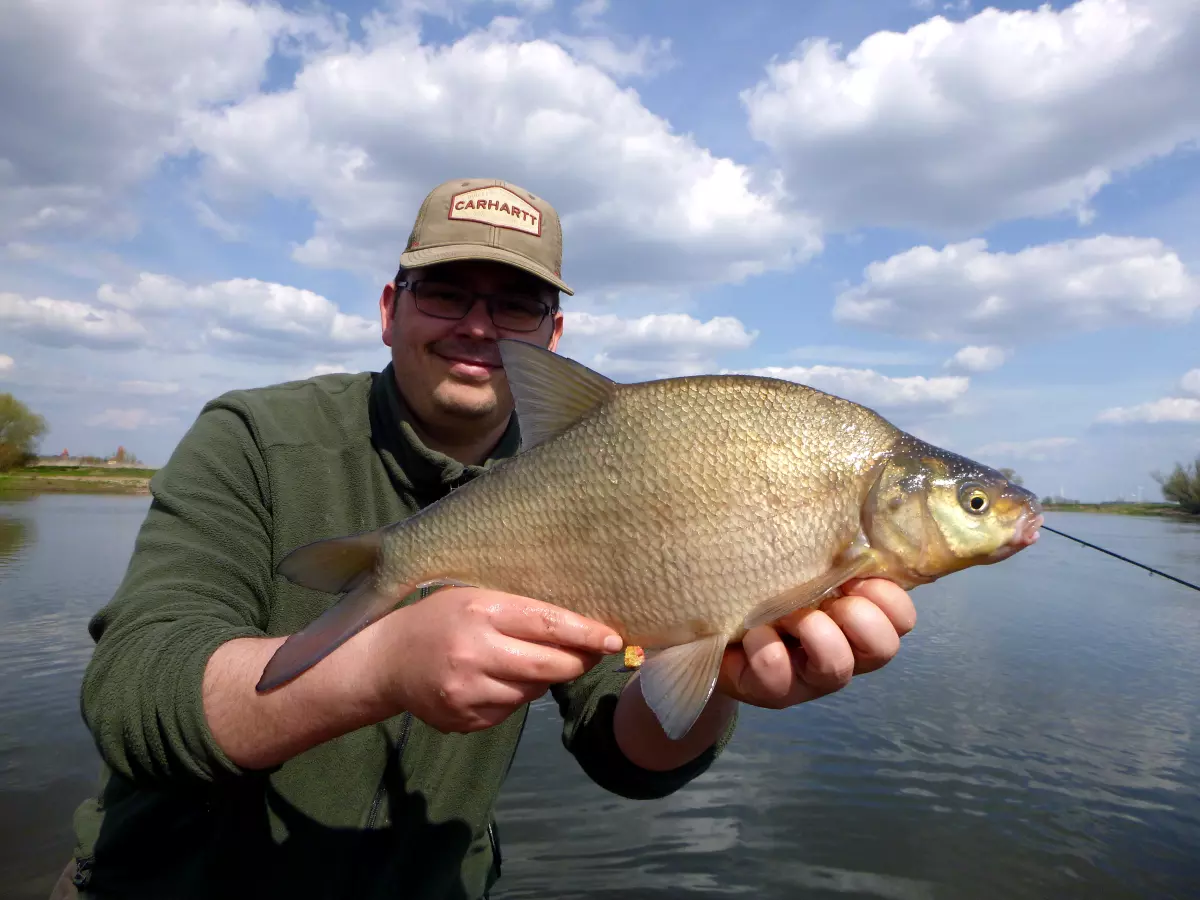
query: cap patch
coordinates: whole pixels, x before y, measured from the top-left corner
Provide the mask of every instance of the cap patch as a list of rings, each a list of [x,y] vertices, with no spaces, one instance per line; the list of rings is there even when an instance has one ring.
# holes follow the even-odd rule
[[[471,221],[522,232],[541,237],[541,214],[537,209],[510,190],[496,186],[475,189],[454,195],[451,199],[448,219]]]

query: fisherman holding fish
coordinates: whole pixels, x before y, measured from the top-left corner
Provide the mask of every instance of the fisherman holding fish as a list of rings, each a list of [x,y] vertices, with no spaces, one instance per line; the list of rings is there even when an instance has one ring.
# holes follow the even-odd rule
[[[493,807],[518,745],[530,702],[550,692],[563,718],[562,743],[596,784],[622,797],[654,800],[678,791],[710,767],[733,735],[739,704],[782,709],[828,694],[891,660],[916,618],[906,589],[969,565],[1000,561],[1036,538],[1037,508],[995,472],[921,443],[859,406],[795,385],[763,379],[685,379],[621,386],[554,352],[563,331],[560,221],[552,205],[521,187],[492,179],[458,179],[437,186],[421,205],[396,275],[380,295],[381,333],[392,359],[382,372],[331,375],[224,395],[208,403],[152,483],[153,500],[123,583],[89,626],[97,645],[82,685],[82,712],[105,762],[101,791],[78,810],[76,858],[65,873],[85,897],[168,898],[247,896],[474,898],[485,896],[502,869]],[[631,644],[646,648],[646,663],[631,672],[620,651]]]

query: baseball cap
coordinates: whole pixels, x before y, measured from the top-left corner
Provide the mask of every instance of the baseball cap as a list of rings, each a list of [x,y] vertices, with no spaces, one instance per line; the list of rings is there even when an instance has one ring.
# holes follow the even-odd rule
[[[446,181],[434,188],[426,197],[419,210],[400,262],[405,269],[463,260],[488,260],[509,264],[537,276],[570,296],[574,293],[561,278],[562,246],[561,224],[557,213],[549,203],[517,185],[494,179],[465,178]]]

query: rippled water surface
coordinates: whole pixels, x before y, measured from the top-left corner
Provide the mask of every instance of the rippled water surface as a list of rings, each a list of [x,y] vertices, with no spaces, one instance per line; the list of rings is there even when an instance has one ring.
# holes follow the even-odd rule
[[[562,749],[553,707],[539,702],[500,804],[505,871],[496,898],[639,896],[794,898],[1131,898],[1200,896],[1200,594],[1046,533],[1034,548],[996,567],[971,570],[914,592],[921,619],[894,662],[834,696],[784,712],[747,710],[730,750],[707,775],[672,797],[649,803],[624,802],[589,783]],[[71,849],[70,815],[95,780],[94,751],[78,715],[78,682],[90,650],[86,619],[108,598],[122,575],[147,498],[43,495],[0,504],[0,897],[43,897]],[[1050,524],[1192,581],[1200,581],[1200,526],[1147,518],[1052,513]]]

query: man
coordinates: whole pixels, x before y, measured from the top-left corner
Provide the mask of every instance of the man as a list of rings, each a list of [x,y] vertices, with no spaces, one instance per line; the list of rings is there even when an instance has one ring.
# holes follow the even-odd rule
[[[622,664],[620,639],[605,625],[534,600],[472,588],[450,588],[406,601],[294,681],[261,695],[254,688],[273,651],[337,599],[291,584],[274,572],[280,559],[302,543],[376,528],[414,513],[519,449],[519,427],[494,341],[514,336],[555,349],[563,331],[560,223],[552,206],[522,188],[495,180],[459,179],[435,187],[421,206],[396,278],[379,297],[382,337],[392,357],[384,372],[325,376],[269,388],[232,392],[208,404],[151,485],[154,497],[124,581],[89,627],[97,645],[82,686],[82,712],[106,764],[102,789],[78,811],[75,884],[86,897],[165,898],[256,896],[471,898],[483,896],[500,875],[501,855],[491,811],[517,746],[530,701],[551,690],[564,720],[563,742],[592,780],[625,798],[658,798],[678,790],[707,769],[731,737],[739,702],[782,708],[828,693],[891,659],[916,616],[907,595],[893,584],[870,580],[822,610],[793,615],[779,625],[805,648],[789,649],[775,627],[757,628],[727,652],[716,693],[690,733],[677,743],[666,738]]]

